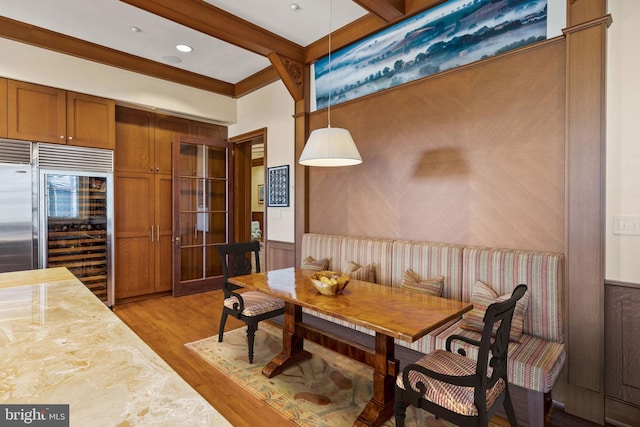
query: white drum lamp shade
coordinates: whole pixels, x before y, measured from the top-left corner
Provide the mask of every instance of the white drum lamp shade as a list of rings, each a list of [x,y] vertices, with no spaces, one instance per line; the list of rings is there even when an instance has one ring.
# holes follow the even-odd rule
[[[362,159],[351,135],[348,129],[327,127],[312,131],[300,157],[299,163],[306,166],[332,167],[356,165],[362,163]]]

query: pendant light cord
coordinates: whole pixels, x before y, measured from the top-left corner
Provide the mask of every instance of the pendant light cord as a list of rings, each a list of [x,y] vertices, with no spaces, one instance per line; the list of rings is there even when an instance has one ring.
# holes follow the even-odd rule
[[[331,70],[332,65],[331,50],[332,30],[333,0],[330,0],[330,5],[329,28],[328,40],[329,48],[328,60],[329,72],[329,86],[328,105],[327,109],[328,117],[328,128],[332,127],[331,126],[331,111],[330,113],[331,106],[332,84],[332,68]]]

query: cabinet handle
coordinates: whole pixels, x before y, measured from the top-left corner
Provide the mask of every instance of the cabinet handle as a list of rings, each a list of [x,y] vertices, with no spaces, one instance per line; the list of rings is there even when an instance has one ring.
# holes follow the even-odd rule
[[[68,140],[73,140],[73,138],[74,137],[70,136],[69,135]]]
[[[154,170],[152,166],[150,169],[150,172],[153,172]]]
[[[160,234],[159,225],[156,225],[156,237],[158,244],[160,241]]]
[[[160,170],[160,169],[158,166],[156,169],[156,172],[159,172]]]
[[[62,135],[61,134],[60,139],[65,139],[65,137],[66,136]]]
[[[151,240],[153,243],[155,239],[154,234],[154,227],[155,226],[151,225]]]

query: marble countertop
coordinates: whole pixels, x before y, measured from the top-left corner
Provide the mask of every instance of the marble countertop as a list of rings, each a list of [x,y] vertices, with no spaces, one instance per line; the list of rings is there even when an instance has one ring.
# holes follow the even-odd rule
[[[228,422],[166,363],[65,268],[0,273],[0,355],[0,404],[69,404],[70,426],[230,426]]]

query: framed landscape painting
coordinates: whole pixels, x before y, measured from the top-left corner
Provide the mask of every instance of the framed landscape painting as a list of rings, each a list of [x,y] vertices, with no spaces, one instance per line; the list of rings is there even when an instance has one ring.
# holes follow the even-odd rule
[[[331,68],[328,55],[320,59],[314,64],[316,109],[326,108],[330,99],[333,105],[467,64],[536,42],[547,39],[547,0],[449,0],[360,41],[339,50],[331,54]]]

